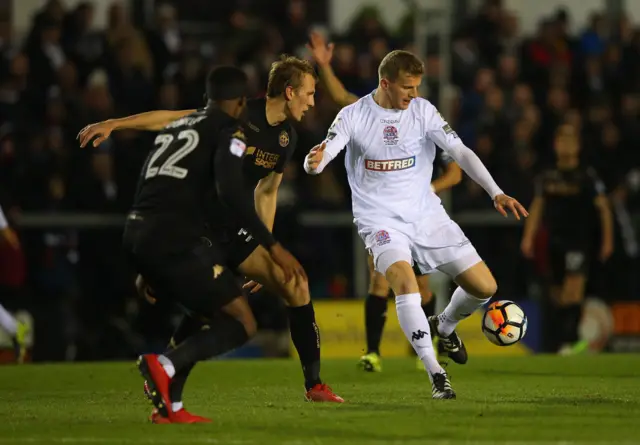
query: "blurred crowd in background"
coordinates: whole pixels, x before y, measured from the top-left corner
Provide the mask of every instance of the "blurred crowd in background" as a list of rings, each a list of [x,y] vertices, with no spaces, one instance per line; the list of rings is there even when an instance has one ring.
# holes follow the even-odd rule
[[[68,9],[63,0],[51,0],[33,15],[32,27],[23,41],[13,41],[10,21],[0,22],[0,202],[11,221],[18,221],[21,214],[73,212],[123,214],[131,204],[141,164],[151,146],[153,134],[119,131],[98,149],[79,149],[75,137],[80,129],[92,122],[153,109],[178,109],[202,106],[205,73],[218,63],[242,66],[250,76],[254,96],[264,95],[269,65],[283,52],[305,57],[308,33],[327,12],[314,10],[327,3],[301,0],[158,3],[153,22],[143,23],[119,1],[109,7],[107,28],[97,31],[93,28],[94,6],[87,2]],[[569,120],[581,129],[584,163],[594,166],[609,189],[616,218],[616,251],[609,264],[601,265],[589,290],[605,298],[626,299],[639,294],[630,272],[636,263],[640,204],[640,29],[624,16],[613,19],[596,10],[588,27],[573,36],[568,33],[571,17],[562,9],[543,18],[535,35],[522,35],[517,15],[503,8],[500,1],[488,0],[473,15],[457,17],[450,44],[451,78],[458,90],[449,121],[463,140],[480,156],[504,190],[526,204],[532,200],[534,177],[543,166],[553,163],[552,134],[559,121]],[[0,275],[3,303],[10,307],[28,306],[36,319],[38,335],[35,354],[39,359],[106,359],[127,356],[147,342],[163,342],[171,330],[171,310],[145,306],[135,298],[131,271],[120,254],[121,229],[17,228],[23,248],[18,252],[2,246]],[[351,298],[352,292],[351,229],[309,229],[299,226],[295,217],[306,210],[350,211],[349,190],[341,162],[334,162],[325,174],[313,178],[303,174],[301,162],[308,149],[321,140],[338,110],[319,85],[316,106],[299,126],[299,149],[287,168],[279,196],[276,232],[308,268],[314,298]],[[363,9],[344,35],[328,35],[336,44],[333,69],[349,90],[358,95],[367,94],[377,86],[377,65],[386,53],[395,48],[415,49],[411,14],[396,30],[385,29],[375,8]],[[519,253],[521,226],[464,229],[497,276],[501,293],[507,297],[531,295],[545,268],[544,257],[530,264]],[[488,197],[467,177],[453,192],[453,213],[492,209]],[[426,84],[430,99],[437,104],[441,60],[437,38],[430,36],[426,46]],[[206,21],[207,32],[195,33],[179,24],[182,8]],[[259,311],[262,325],[278,328],[285,326],[277,310]],[[257,304],[270,309],[278,307],[277,298],[262,298]]]

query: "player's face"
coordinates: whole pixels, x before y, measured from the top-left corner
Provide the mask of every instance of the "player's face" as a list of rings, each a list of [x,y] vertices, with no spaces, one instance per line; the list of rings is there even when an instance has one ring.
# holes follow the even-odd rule
[[[315,105],[314,98],[316,82],[313,76],[305,73],[300,87],[296,89],[290,88],[287,89],[287,94],[289,99],[287,103],[288,117],[293,120],[297,121],[301,121],[306,111],[307,111]]]
[[[580,147],[579,146],[579,139],[575,128],[570,125],[562,125],[557,131],[555,138],[554,147],[558,159],[566,159],[578,157]]]
[[[411,100],[419,96],[419,87],[422,81],[422,76],[412,76],[401,71],[397,79],[392,82],[387,79],[382,79],[380,83],[381,86],[388,96],[392,107],[395,109],[404,110],[408,108]]]

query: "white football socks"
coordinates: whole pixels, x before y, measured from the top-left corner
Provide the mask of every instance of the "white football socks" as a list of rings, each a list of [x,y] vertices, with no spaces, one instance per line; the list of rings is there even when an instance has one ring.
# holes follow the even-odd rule
[[[421,297],[419,293],[414,293],[410,294],[400,295],[396,297],[396,309],[399,322],[404,333],[414,349],[417,355],[422,361],[431,378],[431,374],[441,373],[445,372],[438,362],[433,347],[429,324],[426,316],[421,306]]]
[[[0,325],[10,336],[14,337],[17,332],[17,328],[18,324],[15,318],[0,304]]]
[[[181,411],[179,410],[183,409],[183,402],[179,401],[181,402],[172,402],[172,411],[174,412]]]
[[[458,323],[462,320],[468,317],[480,307],[491,299],[479,299],[469,294],[460,287],[458,287],[453,294],[450,302],[444,310],[438,317],[439,324],[438,326],[439,334],[446,336],[450,335],[455,329]]]

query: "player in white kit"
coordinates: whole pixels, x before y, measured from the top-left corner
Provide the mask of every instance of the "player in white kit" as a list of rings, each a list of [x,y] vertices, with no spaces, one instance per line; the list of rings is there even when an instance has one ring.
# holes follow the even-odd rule
[[[451,399],[456,397],[445,371],[437,361],[431,338],[432,330],[446,341],[450,357],[459,364],[467,361],[466,348],[455,331],[456,325],[489,300],[497,290],[497,283],[488,268],[457,224],[450,219],[429,184],[432,173],[436,144],[454,159],[466,173],[490,195],[497,210],[506,217],[508,209],[518,218],[529,215],[519,202],[503,193],[480,160],[461,140],[430,102],[419,97],[418,91],[424,71],[422,61],[407,51],[393,51],[384,58],[379,67],[379,87],[373,93],[342,109],[331,126],[324,142],[312,149],[305,159],[304,168],[308,174],[320,174],[327,165],[346,146],[345,164],[351,189],[354,220],[361,237],[373,255],[376,270],[386,276],[396,296],[396,309],[403,332],[424,364],[432,384],[432,398]],[[423,274],[439,270],[451,276],[458,285],[449,304],[441,314],[428,320],[421,308],[420,294],[412,265],[414,260]]]

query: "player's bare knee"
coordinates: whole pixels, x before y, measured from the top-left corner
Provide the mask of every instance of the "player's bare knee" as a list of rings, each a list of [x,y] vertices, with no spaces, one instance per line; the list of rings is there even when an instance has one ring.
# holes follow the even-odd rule
[[[397,261],[386,269],[386,278],[394,292],[396,296],[399,295],[403,295],[412,293],[416,293],[419,291],[415,276],[410,264],[405,261]]]
[[[311,301],[308,282],[300,277],[296,277],[289,282],[283,284],[281,294],[284,299],[286,304],[291,307],[298,307],[306,305]]]
[[[484,300],[488,299],[494,296],[497,292],[498,286],[494,279],[492,282],[486,284],[479,288],[477,292],[474,296],[479,299]]]
[[[479,282],[475,286],[472,292],[468,291],[471,295],[481,300],[485,300],[490,298],[494,296],[497,292],[498,287],[496,282],[492,275]]]

